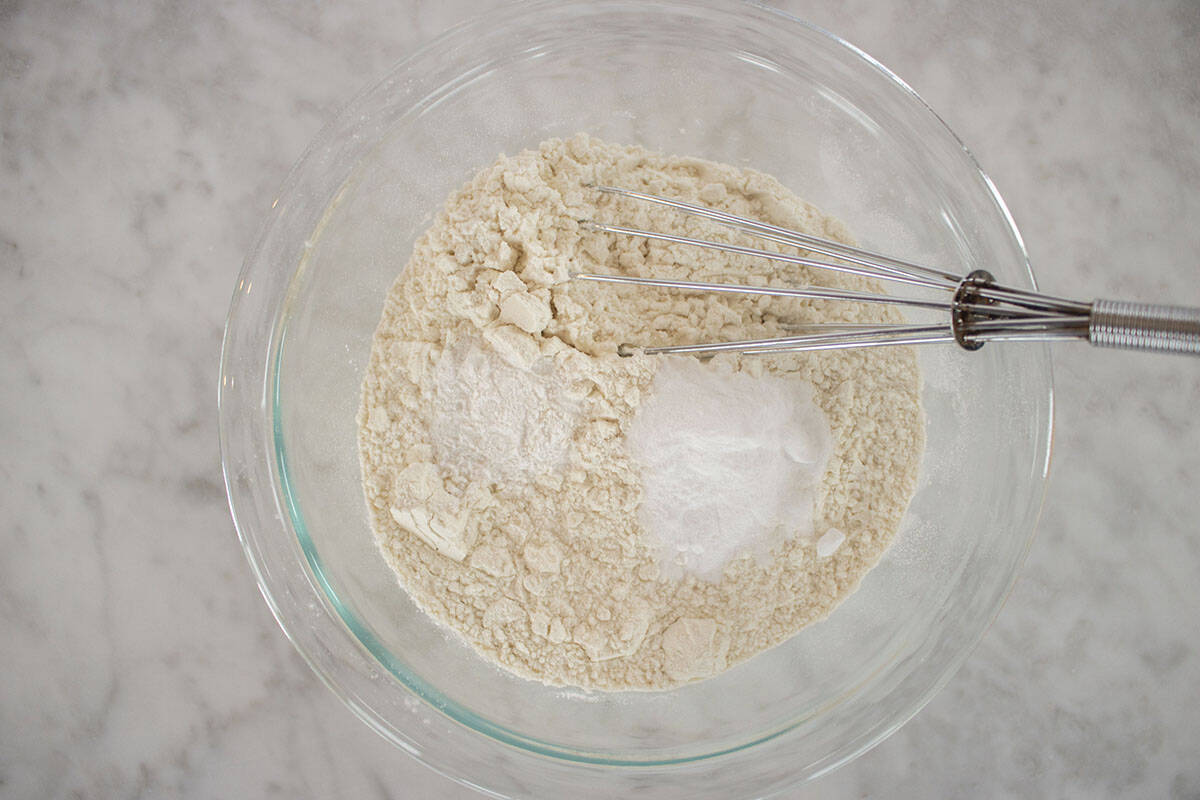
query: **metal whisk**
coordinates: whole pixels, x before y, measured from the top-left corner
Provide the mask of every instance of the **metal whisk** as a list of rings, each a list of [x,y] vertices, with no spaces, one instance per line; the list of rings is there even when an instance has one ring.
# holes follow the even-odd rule
[[[962,276],[708,208],[650,194],[609,186],[594,186],[596,191],[670,207],[684,214],[706,218],[761,239],[802,249],[819,257],[795,255],[586,220],[582,224],[589,230],[718,250],[724,252],[874,278],[934,292],[934,300],[812,286],[797,288],[698,282],[598,274],[572,274],[573,279],[690,291],[798,297],[866,302],[939,310],[945,314],[941,323],[886,324],[813,323],[808,334],[765,339],[652,347],[621,344],[620,355],[734,351],[746,354],[953,342],[970,351],[990,342],[1083,340],[1097,346],[1200,355],[1200,308],[1099,300],[1087,303],[1002,286],[984,269]]]

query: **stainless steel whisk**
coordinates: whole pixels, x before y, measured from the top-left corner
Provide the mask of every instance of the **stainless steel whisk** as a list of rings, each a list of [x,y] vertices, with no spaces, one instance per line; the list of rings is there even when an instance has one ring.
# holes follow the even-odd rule
[[[969,351],[995,341],[1086,341],[1096,346],[1200,355],[1200,308],[1101,300],[1082,302],[1001,286],[986,270],[975,270],[965,277],[690,203],[611,186],[593,186],[600,192],[670,207],[682,213],[702,217],[769,241],[798,248],[833,261],[608,224],[589,219],[582,223],[588,230],[707,248],[740,255],[870,277],[933,292],[937,300],[810,286],[796,288],[684,281],[601,274],[572,274],[573,279],[690,291],[780,296],[879,303],[943,311],[946,318],[940,323],[886,324],[818,323],[802,326],[815,332],[792,336],[753,340],[652,347],[621,344],[620,355],[734,351],[747,354],[954,342]]]

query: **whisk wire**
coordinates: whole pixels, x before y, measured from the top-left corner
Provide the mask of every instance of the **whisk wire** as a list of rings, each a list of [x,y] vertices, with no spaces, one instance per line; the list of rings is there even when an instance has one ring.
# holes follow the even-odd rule
[[[576,279],[597,282],[677,289],[706,292],[774,296],[787,296],[817,299],[835,299],[849,301],[883,303],[948,310],[951,304],[943,301],[927,300],[845,290],[828,287],[786,287],[731,284],[647,278],[630,276],[576,273],[571,276]]]

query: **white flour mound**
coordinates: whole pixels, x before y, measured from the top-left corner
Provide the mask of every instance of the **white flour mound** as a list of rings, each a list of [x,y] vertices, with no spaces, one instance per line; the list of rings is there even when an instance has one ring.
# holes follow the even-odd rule
[[[538,475],[562,471],[566,464],[571,435],[580,422],[579,403],[566,396],[549,359],[537,371],[510,366],[491,351],[476,345],[442,355],[434,371],[433,409],[430,432],[435,460],[457,478],[492,484],[527,482]]]
[[[364,382],[358,433],[366,499],[381,550],[416,603],[495,663],[545,683],[601,689],[661,689],[709,677],[778,643],[827,614],[852,591],[887,548],[911,497],[925,440],[915,355],[908,347],[767,356],[722,355],[708,361],[616,354],[621,342],[655,345],[782,336],[808,321],[898,322],[891,308],[785,298],[683,293],[570,281],[573,271],[876,290],[871,281],[691,247],[584,230],[582,219],[764,246],[710,222],[591,190],[588,184],[612,184],[693,202],[845,242],[846,230],[762,173],[692,158],[674,157],[579,136],[498,160],[453,196],[422,238],[387,297]]]

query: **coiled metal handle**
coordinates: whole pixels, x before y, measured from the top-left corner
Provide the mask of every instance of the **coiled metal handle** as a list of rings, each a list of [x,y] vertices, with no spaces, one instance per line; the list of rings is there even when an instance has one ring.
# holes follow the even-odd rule
[[[1095,346],[1196,355],[1200,355],[1200,308],[1136,303],[1120,301],[1096,300],[1092,305],[1088,327],[1088,341]]]

